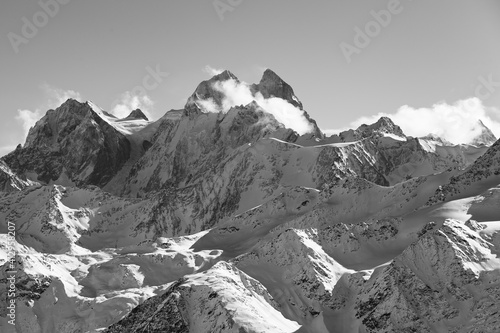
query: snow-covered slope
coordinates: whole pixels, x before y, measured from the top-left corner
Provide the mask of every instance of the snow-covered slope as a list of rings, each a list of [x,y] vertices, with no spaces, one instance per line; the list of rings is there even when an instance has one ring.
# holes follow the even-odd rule
[[[149,124],[151,123],[147,117],[140,109],[133,110],[127,117],[120,119],[109,113],[105,111],[93,102],[88,100],[85,104],[89,105],[96,114],[114,128],[121,133],[126,136],[132,135],[132,134],[140,131]]]
[[[386,267],[377,269],[366,282],[362,280],[349,288],[353,291],[337,308],[334,317],[342,310],[349,314],[352,325],[350,328],[344,327],[343,332],[397,332],[401,331],[426,332],[499,332],[500,322],[497,311],[500,306],[500,261],[496,255],[500,243],[493,244],[490,237],[480,231],[484,227],[473,223],[468,226],[453,220],[447,220],[441,228],[436,229],[434,224],[425,227],[418,240],[407,248]],[[338,292],[343,292],[339,285]]]
[[[445,184],[437,189],[435,195],[429,199],[429,205],[437,201],[445,201],[451,198],[456,198],[470,196],[472,193],[477,192],[477,187],[481,188],[485,186],[493,186],[500,183],[500,140],[497,140],[492,146],[471,165],[465,170],[459,174],[451,178],[448,183]]]
[[[37,184],[29,179],[23,179],[12,171],[9,167],[4,161],[0,160],[0,192],[6,192],[19,191],[27,187],[32,186]]]
[[[381,117],[376,123],[368,125],[364,124],[360,126],[356,129],[351,129],[329,137],[326,140],[333,143],[344,142],[353,142],[368,138],[375,136],[380,137],[388,136],[401,141],[406,141],[406,137],[400,127],[394,124],[390,118],[386,117]]]
[[[490,146],[495,143],[497,139],[491,130],[487,127],[484,124],[480,119],[478,122],[478,127],[480,131],[480,133],[473,138],[470,143],[473,145],[483,145]]]
[[[317,242],[319,238],[317,229],[287,229],[271,239],[264,238],[250,251],[234,259],[237,267],[258,280],[268,289],[270,293],[282,307],[282,312],[285,316],[302,324],[310,322],[322,312],[324,307],[332,301],[332,290],[343,274],[354,272],[345,268],[330,257]]]
[[[286,319],[280,312],[280,308],[261,283],[242,272],[229,263],[220,262],[209,270],[199,274],[192,275],[173,284],[169,288],[163,295],[154,297],[145,302],[126,318],[109,328],[106,332],[188,332],[198,333],[207,332],[246,332],[265,333],[270,332],[283,333],[294,332],[300,327],[297,323]]]
[[[145,245],[102,249],[95,251],[90,251],[80,247],[69,251],[52,254],[43,253],[32,247],[21,243],[16,244],[16,251],[17,323],[18,332],[39,332],[43,333],[64,332],[94,332],[115,323],[126,315],[135,307],[153,295],[163,292],[169,284],[185,275],[208,269],[216,262],[221,251],[203,251],[195,253],[188,248],[204,234],[199,234],[180,238],[160,239],[156,242]],[[6,280],[9,264],[6,257],[0,257],[1,270],[0,275],[0,295],[3,300],[7,299]],[[5,316],[5,312],[1,312],[0,327],[8,328]],[[6,235],[2,233],[2,251],[7,251]]]

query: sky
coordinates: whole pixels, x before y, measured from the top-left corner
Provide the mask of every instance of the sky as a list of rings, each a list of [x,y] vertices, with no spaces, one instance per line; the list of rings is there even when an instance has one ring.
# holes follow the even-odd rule
[[[310,1],[288,0],[156,0],[84,0],[7,0],[0,2],[0,95],[2,120],[0,124],[0,157],[24,142],[27,131],[50,108],[55,108],[68,98],[91,100],[102,108],[121,116],[140,106],[153,119],[157,119],[170,109],[181,109],[198,84],[218,70],[228,69],[241,80],[250,83],[258,82],[264,70],[269,67],[291,85],[307,111],[323,130],[330,133],[376,119],[379,115],[389,115],[412,135],[433,132],[461,141],[479,118],[500,137],[500,0],[439,0],[324,0]]]

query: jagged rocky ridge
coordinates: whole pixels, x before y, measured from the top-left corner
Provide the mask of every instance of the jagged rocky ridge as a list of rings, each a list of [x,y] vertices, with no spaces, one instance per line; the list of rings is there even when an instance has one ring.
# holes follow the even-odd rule
[[[124,135],[120,133],[92,110],[91,106],[87,103],[80,103],[75,100],[70,99],[55,110],[49,110],[46,114],[29,132],[24,146],[3,157],[6,164],[15,172],[45,183],[68,180],[78,185],[88,184],[104,186],[116,172],[120,169],[130,156],[130,144]]]
[[[486,299],[483,291],[459,302],[454,297],[470,291],[470,283],[494,296],[497,289],[485,289],[498,273],[500,197],[498,170],[498,141],[490,148],[486,142],[454,146],[435,137],[409,138],[389,118],[326,138],[304,110],[313,132],[301,135],[279,123],[270,112],[254,101],[246,105],[233,105],[226,112],[208,113],[200,102],[210,98],[220,106],[228,104],[215,84],[238,78],[227,71],[200,84],[183,110],[172,110],[153,123],[138,109],[122,120],[110,115],[91,102],[80,103],[71,99],[55,110],[50,110],[30,131],[25,144],[0,160],[0,237],[6,241],[7,220],[16,223],[20,291],[18,304],[21,332],[89,332],[108,327],[110,332],[169,330],[175,332],[320,332],[465,331],[496,332],[498,298]],[[269,69],[258,84],[249,86],[253,94],[280,98],[303,111],[303,107],[290,86]],[[470,279],[457,287],[444,278],[448,268],[460,273],[461,267],[476,267],[486,278]],[[417,268],[437,270],[437,276],[412,276],[417,270],[412,264],[428,256],[444,258],[437,263],[423,260]],[[459,247],[459,253],[480,252],[483,256],[455,256],[445,248]],[[6,245],[0,246],[0,263],[6,268]],[[441,310],[432,312],[415,305],[421,301]],[[409,294],[400,292],[413,286],[402,282],[403,277],[417,286]],[[433,248],[427,239],[431,234],[439,245]]]

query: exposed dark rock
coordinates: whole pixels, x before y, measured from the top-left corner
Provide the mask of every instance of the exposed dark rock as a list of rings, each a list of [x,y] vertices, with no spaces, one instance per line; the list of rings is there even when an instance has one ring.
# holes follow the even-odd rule
[[[80,103],[75,100],[70,99],[56,109],[47,111],[46,115],[31,128],[23,148],[18,149],[2,158],[6,164],[15,172],[21,175],[35,173],[38,181],[48,183],[56,181],[65,174],[69,180],[77,184],[90,184],[102,186],[106,184],[128,159],[130,155],[130,144],[127,138],[104,120],[86,103]]]

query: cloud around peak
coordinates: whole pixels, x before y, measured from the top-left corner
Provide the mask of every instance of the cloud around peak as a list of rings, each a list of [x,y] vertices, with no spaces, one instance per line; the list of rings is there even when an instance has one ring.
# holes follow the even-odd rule
[[[271,114],[281,123],[286,127],[295,130],[297,133],[302,134],[313,132],[314,128],[310,121],[305,116],[304,112],[287,101],[283,99],[275,97],[265,98],[260,92],[252,93],[250,85],[244,82],[231,79],[221,81],[217,81],[212,84],[212,88],[224,95],[219,105],[212,97],[201,100],[196,100],[196,104],[206,112],[228,112],[233,106],[246,105],[254,101],[262,108]]]
[[[83,100],[81,95],[79,92],[72,90],[66,90],[52,86],[44,82],[40,87],[44,94],[44,96],[47,102],[41,107],[33,110],[23,109],[18,109],[15,119],[20,122],[23,130],[23,139],[27,136],[29,130],[45,113],[49,109],[54,109],[58,107],[70,98],[74,99],[80,102]]]
[[[148,119],[152,119],[150,112],[154,104],[151,98],[146,94],[134,94],[130,91],[126,91],[120,95],[118,99],[116,99],[112,105],[110,112],[119,119],[127,117],[133,110],[139,109],[145,114]]]
[[[350,128],[356,128],[363,124],[370,124],[376,122],[380,117],[385,116],[391,118],[395,124],[399,125],[407,136],[420,137],[430,134],[434,134],[454,144],[470,143],[475,137],[481,134],[482,128],[479,121],[482,121],[494,134],[498,139],[500,136],[500,111],[495,108],[489,108],[484,106],[480,99],[474,97],[467,99],[458,101],[453,104],[449,104],[445,102],[436,103],[430,107],[416,108],[406,105],[402,106],[394,113],[381,113],[371,116],[364,116],[350,123]],[[323,131],[329,135],[341,132],[346,129],[333,129]]]

